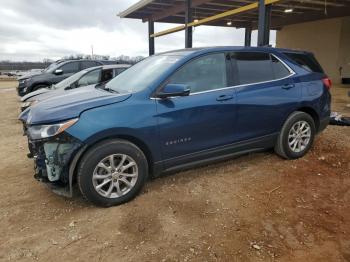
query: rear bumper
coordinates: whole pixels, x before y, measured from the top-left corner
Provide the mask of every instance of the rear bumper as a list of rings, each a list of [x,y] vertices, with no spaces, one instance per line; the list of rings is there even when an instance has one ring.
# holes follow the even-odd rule
[[[330,117],[327,117],[322,119],[321,118],[319,127],[317,131],[318,133],[321,132],[329,125]]]

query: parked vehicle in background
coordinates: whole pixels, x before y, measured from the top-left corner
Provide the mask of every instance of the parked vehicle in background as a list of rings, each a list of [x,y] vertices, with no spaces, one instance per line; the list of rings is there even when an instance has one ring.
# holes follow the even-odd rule
[[[63,96],[52,97],[37,104],[22,113],[20,119],[28,126],[27,133],[34,155],[36,178],[49,184],[57,192],[71,196],[73,184],[77,183],[82,194],[89,200],[98,205],[109,206],[124,203],[137,195],[149,176],[155,177],[165,172],[172,171],[231,157],[240,154],[274,148],[276,153],[285,159],[294,159],[304,156],[312,146],[316,133],[321,131],[328,125],[330,114],[330,82],[311,53],[271,48],[233,47],[217,47],[179,50],[151,56],[135,65],[106,84],[105,88],[89,87],[71,91]],[[303,57],[302,61],[296,61],[293,56]]]
[[[47,88],[42,88],[35,91],[29,93],[21,98],[21,110],[23,111],[31,105],[48,98],[52,96],[57,96],[64,93],[65,91],[74,89],[90,85],[102,84],[107,82],[128,68],[131,65],[123,64],[117,64],[113,65],[106,65],[88,68],[81,71],[63,80],[62,81]]]
[[[40,74],[33,75],[29,76],[25,76],[18,79],[19,83],[17,90],[19,97],[29,93],[42,88],[46,88],[61,81],[70,76],[84,69],[88,68],[102,65],[106,63],[110,64],[111,63],[117,64],[117,61],[87,60],[59,60],[53,63],[48,67]]]
[[[32,76],[37,75],[42,73],[44,69],[29,69],[31,70],[23,71],[24,72],[20,75],[17,75],[18,79],[21,78],[27,78]]]
[[[10,71],[6,73],[7,76],[12,77],[19,77],[23,75],[24,73],[24,71],[20,70],[16,70],[14,71]]]

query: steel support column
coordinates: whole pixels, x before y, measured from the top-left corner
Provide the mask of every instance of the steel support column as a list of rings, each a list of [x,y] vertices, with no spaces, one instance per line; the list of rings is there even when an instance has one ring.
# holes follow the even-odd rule
[[[258,28],[258,46],[264,46],[269,44],[270,23],[271,11],[271,5],[265,5],[265,0],[259,0],[259,4],[258,9],[259,9]]]
[[[152,21],[148,21],[148,31],[149,47],[149,54],[150,56],[154,54],[155,52],[155,50],[154,37],[151,37],[152,34],[154,34],[154,22]]]
[[[186,0],[185,20],[185,23],[186,25],[192,22],[192,0]],[[191,27],[186,27],[185,32],[185,48],[192,48],[192,27],[190,26]]]
[[[245,30],[245,40],[244,45],[247,46],[251,46],[251,40],[252,28],[250,27],[246,27]]]

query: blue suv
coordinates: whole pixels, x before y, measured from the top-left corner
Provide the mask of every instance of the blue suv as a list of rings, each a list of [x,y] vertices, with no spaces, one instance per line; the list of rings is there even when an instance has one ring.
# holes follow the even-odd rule
[[[150,176],[155,177],[163,173],[223,159],[250,152],[274,148],[276,153],[285,159],[295,159],[304,156],[312,145],[316,134],[328,125],[330,113],[330,81],[312,54],[307,52],[270,48],[214,47],[172,51],[152,56],[131,67],[106,84],[68,91],[61,95],[43,101],[22,112],[20,118],[26,126],[26,131],[34,156],[36,178],[50,185],[55,192],[72,197],[73,187],[76,183],[82,194],[96,205],[107,206],[121,204],[135,197]]]

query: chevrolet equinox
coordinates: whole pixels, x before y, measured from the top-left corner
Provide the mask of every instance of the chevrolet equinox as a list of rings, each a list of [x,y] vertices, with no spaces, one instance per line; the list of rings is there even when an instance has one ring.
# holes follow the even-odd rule
[[[72,90],[61,95],[44,100],[25,110],[20,117],[26,127],[26,132],[34,154],[35,177],[51,186],[56,193],[72,197],[73,187],[76,183],[82,194],[95,205],[108,206],[117,205],[128,201],[137,195],[149,177],[155,177],[165,172],[172,171],[231,157],[241,154],[273,148],[278,155],[286,159],[294,159],[304,156],[313,144],[315,135],[328,125],[330,113],[330,82],[313,55],[307,52],[271,48],[223,47],[213,47],[172,51],[152,56],[131,67],[103,86],[90,87]]]

